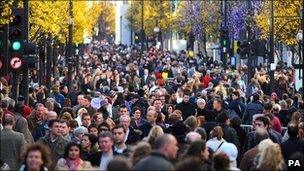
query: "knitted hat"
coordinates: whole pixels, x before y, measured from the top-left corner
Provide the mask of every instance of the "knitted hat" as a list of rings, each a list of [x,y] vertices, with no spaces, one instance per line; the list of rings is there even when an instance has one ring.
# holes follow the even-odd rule
[[[91,101],[91,105],[94,109],[98,110],[101,106],[100,104],[101,100],[100,98],[93,98]]]
[[[74,135],[76,136],[82,133],[84,134],[88,133],[88,129],[85,127],[82,126],[77,128],[74,130]]]

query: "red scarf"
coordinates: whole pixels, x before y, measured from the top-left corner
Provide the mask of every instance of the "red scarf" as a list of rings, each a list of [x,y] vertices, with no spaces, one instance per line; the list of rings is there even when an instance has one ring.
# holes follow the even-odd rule
[[[77,171],[79,166],[80,166],[80,164],[82,160],[79,158],[73,160],[67,159],[67,164],[70,170],[71,171]]]

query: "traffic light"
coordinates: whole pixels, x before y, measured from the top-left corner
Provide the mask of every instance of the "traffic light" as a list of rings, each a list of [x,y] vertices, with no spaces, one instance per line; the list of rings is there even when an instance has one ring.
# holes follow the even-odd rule
[[[226,54],[230,52],[230,43],[229,34],[229,30],[226,28],[222,28],[224,29],[221,29],[220,37],[220,41],[222,50],[222,52]]]
[[[9,38],[10,42],[9,53],[9,66],[11,71],[15,72],[19,72],[23,71],[21,69],[23,64],[24,44],[25,35],[24,30],[24,21],[25,23],[24,14],[24,10],[19,8],[13,8],[12,12],[14,17],[13,21],[9,24]]]
[[[0,76],[6,76],[8,73],[8,25],[2,25],[4,26],[0,27]]]
[[[27,62],[27,67],[30,68],[36,68],[36,64],[38,61],[37,57],[36,56],[37,48],[37,44],[33,43],[32,43],[28,42],[30,43],[26,43],[24,47],[24,55],[26,55],[26,60],[23,61],[26,62]]]

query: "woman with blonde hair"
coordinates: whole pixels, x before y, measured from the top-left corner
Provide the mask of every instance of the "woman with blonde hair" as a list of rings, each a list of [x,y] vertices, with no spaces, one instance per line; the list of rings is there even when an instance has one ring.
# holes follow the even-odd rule
[[[258,146],[258,155],[256,159],[255,158],[255,163],[257,163],[255,168],[256,170],[265,171],[271,170],[276,171],[286,170],[286,165],[285,167],[284,159],[282,155],[280,146],[276,143],[274,143],[269,139],[265,139],[267,140],[263,140]]]
[[[197,120],[195,116],[189,116],[184,122],[184,124],[188,127],[190,131],[194,131],[194,129],[198,127],[198,125]]]
[[[105,120],[105,124],[106,122],[109,126],[109,130],[110,128],[109,132],[110,130],[111,132],[116,125],[115,122],[110,118],[108,118]]]
[[[217,126],[212,130],[211,135],[211,139],[208,140],[206,144],[210,148],[215,152],[227,141],[223,139],[223,136],[224,134],[222,128],[223,127]]]
[[[154,147],[155,143],[154,145],[156,139],[161,136],[164,135],[163,129],[160,126],[156,125],[157,126],[153,126],[150,131],[146,139],[144,139],[144,141],[149,143],[150,144],[153,149]]]
[[[75,120],[78,122],[78,125],[83,125],[82,122],[82,116],[84,113],[88,113],[87,109],[83,108],[80,108],[77,113],[77,116]]]

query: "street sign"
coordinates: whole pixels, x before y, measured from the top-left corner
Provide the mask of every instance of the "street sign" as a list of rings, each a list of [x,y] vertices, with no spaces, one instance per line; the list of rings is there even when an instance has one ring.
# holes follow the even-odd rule
[[[15,70],[16,70],[20,69],[22,65],[22,61],[20,57],[13,57],[13,59],[12,57],[10,61],[9,64],[10,62],[10,67]]]

